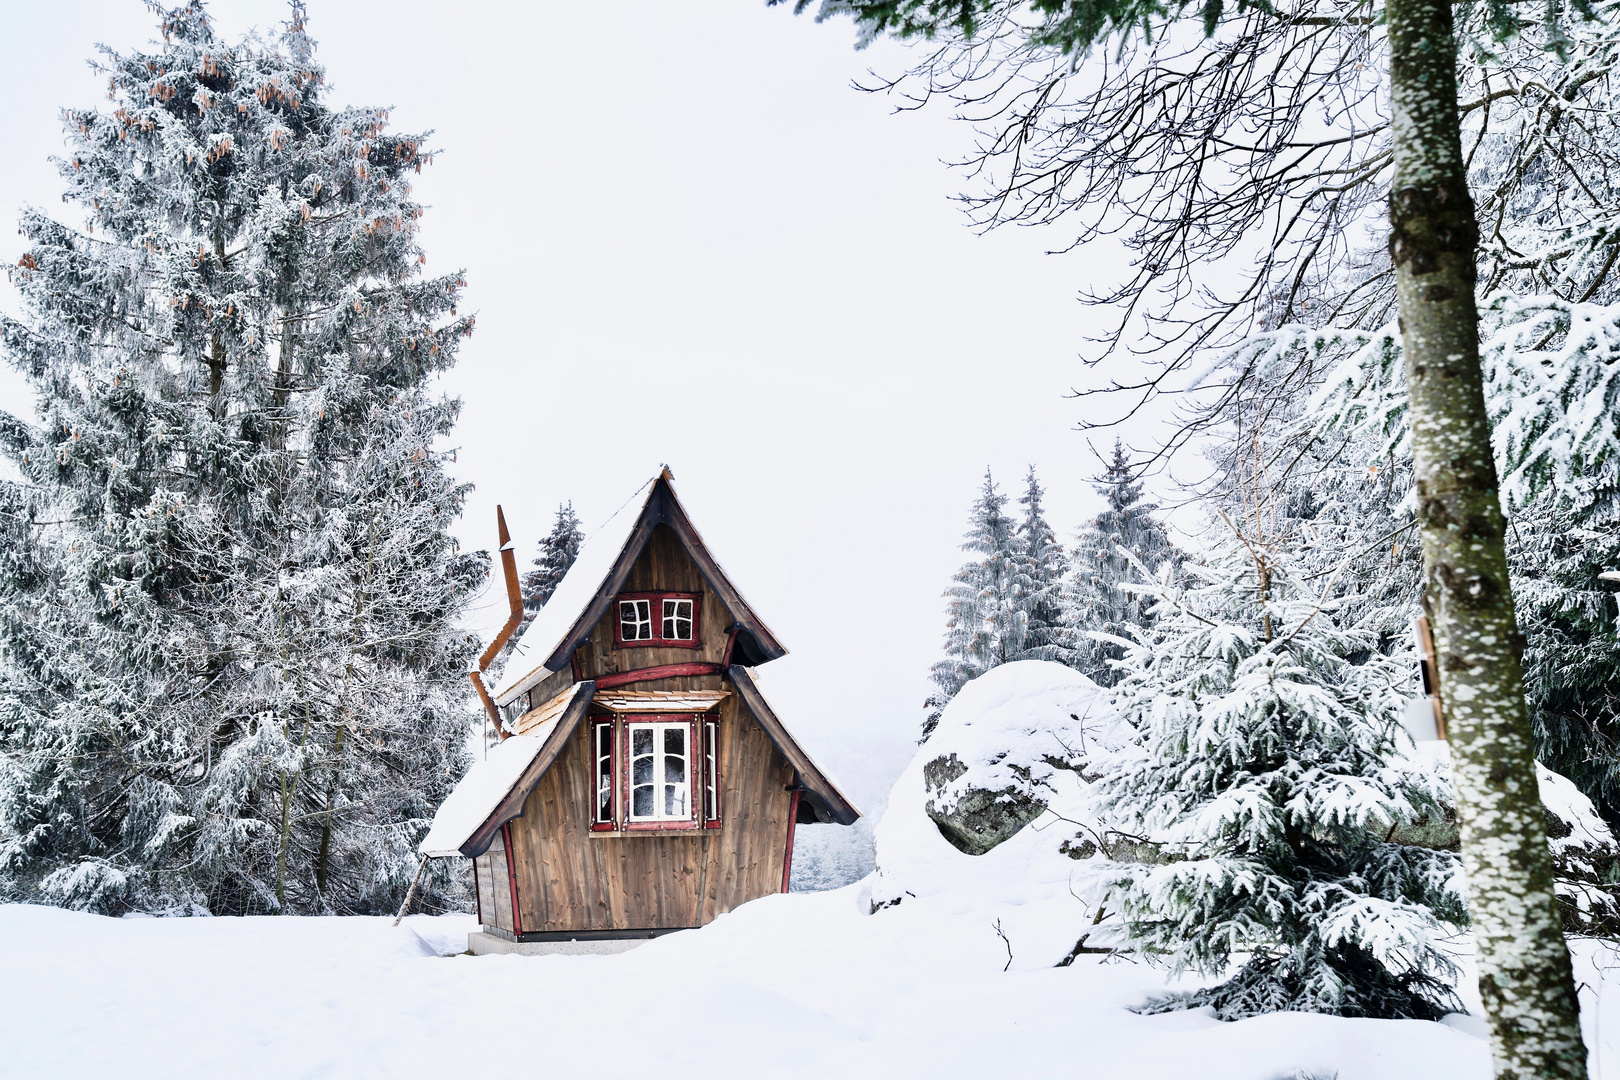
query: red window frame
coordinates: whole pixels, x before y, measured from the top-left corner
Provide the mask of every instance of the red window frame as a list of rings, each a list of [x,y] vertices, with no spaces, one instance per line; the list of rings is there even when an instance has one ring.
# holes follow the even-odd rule
[[[699,725],[702,737],[701,750],[702,812],[704,829],[719,829],[722,825],[722,795],[719,779],[720,744],[718,719],[706,716],[701,718]]]
[[[618,778],[620,774],[620,760],[618,739],[614,737],[614,718],[593,719],[589,728],[589,750],[591,769],[591,831],[596,832],[617,831],[620,814],[618,799]],[[608,763],[611,796],[609,817],[606,821],[600,819],[600,776],[601,742],[604,731],[607,737]]]
[[[677,592],[637,592],[618,594],[613,602],[614,648],[680,648],[697,649],[701,647],[701,624],[702,594]],[[663,604],[664,600],[686,600],[692,602],[692,635],[690,639],[672,639],[663,637]],[[620,603],[644,600],[649,602],[652,638],[626,641],[622,637],[623,624],[620,614]]]
[[[700,722],[698,715],[687,715],[683,721],[680,714],[628,714],[620,718],[619,760],[621,781],[618,813],[622,831],[658,831],[695,830],[701,827],[701,793],[698,789],[701,784],[701,761],[697,753]],[[630,730],[634,724],[678,724],[683,722],[687,728],[687,775],[689,818],[672,820],[634,821],[629,810],[632,804]]]
[[[721,828],[724,808],[720,774],[721,741],[719,719],[711,714],[652,713],[590,718],[587,728],[590,787],[590,832],[621,834],[628,831],[690,831]],[[655,821],[631,821],[628,813],[631,804],[630,745],[631,724],[681,724],[688,725],[688,796],[692,811],[690,818]],[[608,733],[613,795],[612,820],[598,820],[600,805],[597,800],[602,732]]]

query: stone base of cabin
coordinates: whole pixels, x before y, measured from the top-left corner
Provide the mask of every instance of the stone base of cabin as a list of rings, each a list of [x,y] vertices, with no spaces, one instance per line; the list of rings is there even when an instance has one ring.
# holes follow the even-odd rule
[[[475,955],[606,955],[626,952],[656,937],[673,931],[637,931],[603,934],[586,932],[578,935],[556,934],[524,935],[526,940],[514,940],[510,934],[497,928],[486,928],[468,935],[468,951]]]

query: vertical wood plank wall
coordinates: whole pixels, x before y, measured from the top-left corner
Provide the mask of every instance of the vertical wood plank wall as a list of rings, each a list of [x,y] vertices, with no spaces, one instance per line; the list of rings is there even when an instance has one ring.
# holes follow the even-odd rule
[[[592,794],[589,725],[582,723],[526,803],[523,816],[512,823],[523,927],[527,931],[659,929],[699,926],[749,900],[780,890],[793,769],[734,695],[721,704],[719,715],[722,828],[598,837],[590,832]]]
[[[513,930],[511,894],[504,841],[498,832],[488,850],[475,860],[480,913],[485,923],[509,932]]]

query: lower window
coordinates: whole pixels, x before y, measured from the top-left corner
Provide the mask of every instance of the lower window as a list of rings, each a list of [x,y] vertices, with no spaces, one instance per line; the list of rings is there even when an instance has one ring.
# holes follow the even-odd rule
[[[599,831],[616,829],[615,777],[617,773],[614,745],[612,721],[595,722],[592,727],[592,746],[595,780],[593,829]]]
[[[590,735],[593,786],[592,830],[599,831],[720,828],[720,789],[718,773],[718,721],[688,714],[675,717],[665,714],[593,720]]]
[[[629,777],[628,802],[628,822],[684,822],[692,819],[691,790],[691,722],[627,723]]]

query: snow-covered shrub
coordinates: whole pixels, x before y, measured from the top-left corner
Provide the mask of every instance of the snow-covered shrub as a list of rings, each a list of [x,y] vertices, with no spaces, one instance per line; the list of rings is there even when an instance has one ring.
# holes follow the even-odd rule
[[[1454,853],[1387,842],[1393,827],[1441,812],[1445,791],[1434,774],[1394,764],[1400,717],[1412,677],[1409,657],[1384,656],[1376,634],[1350,623],[1331,583],[1303,581],[1280,543],[1251,538],[1223,545],[1201,566],[1184,565],[1188,587],[1144,586],[1155,599],[1156,630],[1122,646],[1121,677],[1110,700],[1139,731],[1142,743],[1117,756],[1097,784],[1100,806],[1120,825],[1162,841],[1173,858],[1161,865],[1113,862],[1098,865],[1133,943],[1174,970],[1223,975],[1235,954],[1248,954],[1244,965],[1221,985],[1148,1006],[1158,1010],[1208,1005],[1227,1020],[1283,1010],[1380,1017],[1435,1018],[1458,1007],[1449,985],[1455,969],[1438,939],[1467,921]]]

